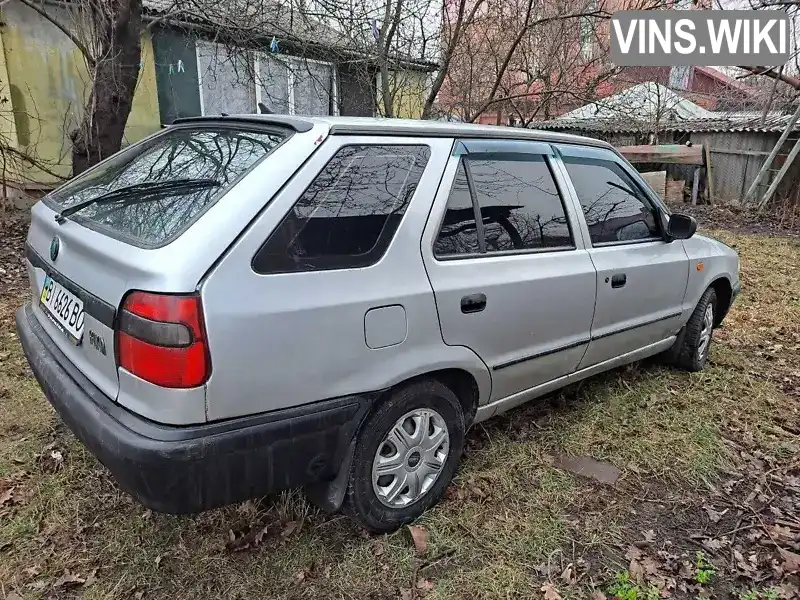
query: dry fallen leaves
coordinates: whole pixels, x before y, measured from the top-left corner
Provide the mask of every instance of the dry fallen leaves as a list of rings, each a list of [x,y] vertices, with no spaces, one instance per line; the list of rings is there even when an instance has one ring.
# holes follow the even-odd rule
[[[302,522],[298,521],[288,521],[285,525],[281,532],[281,537],[285,539],[290,536],[295,532],[299,532],[301,528]]]
[[[577,577],[573,563],[569,563],[566,567],[561,574],[561,578],[568,586],[576,582]]]
[[[228,541],[226,544],[226,549],[236,552],[245,550],[259,545],[270,528],[270,524],[267,524],[253,529],[245,535],[237,537],[231,529],[228,533]]]
[[[53,584],[55,588],[71,588],[81,586],[86,582],[86,578],[84,578],[75,573],[71,573],[67,570],[65,570],[64,574]]]
[[[428,546],[428,533],[426,529],[420,526],[413,525],[409,525],[408,530],[412,538],[417,555],[422,556],[426,554]]]
[[[770,527],[768,531],[769,534],[773,540],[780,544],[789,544],[797,540],[799,536],[791,528],[775,524]]]
[[[642,556],[642,552],[634,546],[629,546],[625,556],[630,560],[629,567],[629,572],[632,579],[638,583],[643,583],[645,570],[641,562]]]
[[[30,577],[35,577],[41,573],[41,566],[37,564],[23,569],[23,573]]]
[[[475,485],[474,485],[469,488],[472,493],[482,499],[486,499],[487,495],[479,486]]]
[[[544,600],[562,600],[562,597],[555,586],[552,583],[548,582],[541,586],[541,590],[544,594],[543,596]]]
[[[716,510],[710,506],[704,504],[703,508],[708,515],[709,519],[712,523],[718,523],[722,517],[728,512],[727,508],[720,512]]]
[[[719,539],[713,538],[708,538],[710,539],[705,539],[701,542],[704,547],[711,551],[719,551],[722,547],[722,543]]]
[[[12,486],[0,494],[0,507],[7,503],[11,503],[15,487]]]
[[[651,576],[655,575],[659,573],[659,566],[653,558],[649,557],[644,557],[641,562],[643,568],[646,575]]]
[[[752,577],[755,573],[755,567],[743,556],[742,552],[737,549],[734,549],[734,557],[737,569],[741,572],[740,573],[748,577]]]
[[[781,554],[784,560],[784,570],[787,572],[793,572],[800,571],[800,555],[796,553],[786,550],[780,549]]]

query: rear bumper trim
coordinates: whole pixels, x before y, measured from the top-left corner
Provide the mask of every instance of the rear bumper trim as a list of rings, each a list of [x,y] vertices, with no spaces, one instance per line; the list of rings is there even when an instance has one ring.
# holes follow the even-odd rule
[[[184,427],[169,426],[150,421],[118,405],[100,391],[51,344],[28,303],[16,312],[16,321],[19,337],[34,374],[49,401],[70,429],[112,473],[122,489],[153,510],[175,514],[193,513],[334,477],[350,442],[378,392],[323,401],[294,408],[207,424]]]

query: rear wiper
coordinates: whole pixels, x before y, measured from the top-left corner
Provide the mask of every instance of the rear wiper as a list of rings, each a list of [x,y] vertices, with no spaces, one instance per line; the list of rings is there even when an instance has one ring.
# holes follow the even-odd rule
[[[171,181],[148,182],[122,187],[78,203],[65,208],[55,215],[56,222],[61,224],[71,215],[91,205],[131,199],[135,202],[146,199],[152,194],[183,190],[190,190],[218,187],[222,185],[220,181],[213,179],[179,179]],[[136,194],[143,194],[145,198],[135,198]]]

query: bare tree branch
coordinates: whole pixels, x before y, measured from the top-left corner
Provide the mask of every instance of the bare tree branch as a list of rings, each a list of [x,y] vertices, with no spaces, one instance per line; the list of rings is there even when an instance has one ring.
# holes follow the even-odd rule
[[[743,70],[747,71],[753,75],[763,75],[783,82],[797,90],[800,90],[800,78],[794,76],[783,72],[776,71],[770,67],[756,66],[738,66]]]

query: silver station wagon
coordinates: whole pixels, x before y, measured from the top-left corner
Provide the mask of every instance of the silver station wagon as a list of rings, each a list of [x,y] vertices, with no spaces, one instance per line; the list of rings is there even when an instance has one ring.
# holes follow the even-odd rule
[[[707,361],[713,329],[721,323],[740,288],[737,254],[722,243],[696,234],[693,218],[672,213],[613,147],[596,140],[523,129],[397,120],[246,115],[183,119],[102,162],[36,203],[25,250],[33,298],[16,312],[18,334],[36,378],[62,419],[133,497],[154,510],[172,513],[196,512],[293,487],[305,486],[310,499],[330,512],[341,509],[371,531],[390,531],[415,519],[440,498],[458,468],[468,427],[581,378],[656,354],[685,370],[700,370]]]

